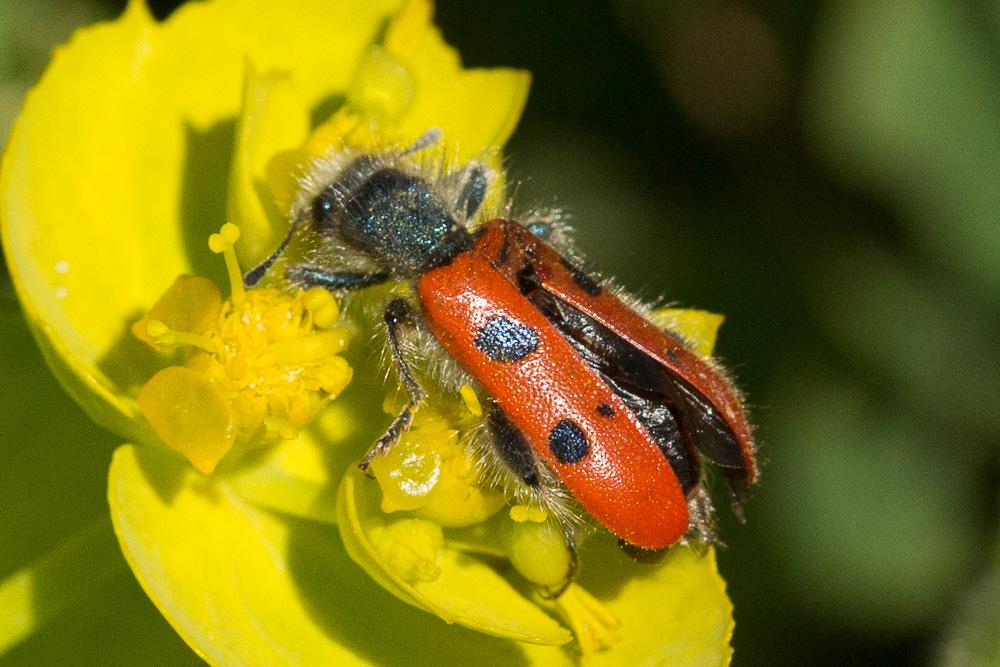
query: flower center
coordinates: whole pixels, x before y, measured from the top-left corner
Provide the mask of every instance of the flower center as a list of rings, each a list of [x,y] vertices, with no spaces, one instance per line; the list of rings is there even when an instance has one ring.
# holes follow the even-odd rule
[[[251,446],[292,438],[351,380],[351,367],[339,354],[347,347],[351,328],[339,322],[339,307],[329,292],[320,288],[289,293],[273,288],[245,289],[234,249],[240,229],[228,223],[209,239],[210,250],[224,256],[231,285],[231,297],[223,302],[204,287],[204,279],[179,280],[137,325],[135,333],[161,350],[182,346],[190,348],[181,373],[174,368],[159,372],[140,392],[140,407],[158,435],[171,446],[183,452],[199,469],[210,471],[234,442]],[[202,433],[198,406],[186,405],[194,395],[193,384],[210,393],[225,415],[211,414],[212,431]],[[213,453],[208,456],[198,453],[207,448]],[[213,446],[212,439],[224,441]],[[189,444],[193,436],[198,446]]]

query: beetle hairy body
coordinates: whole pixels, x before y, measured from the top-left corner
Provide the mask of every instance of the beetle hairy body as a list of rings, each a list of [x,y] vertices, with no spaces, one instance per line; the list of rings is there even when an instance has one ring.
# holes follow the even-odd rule
[[[394,298],[385,315],[393,361],[411,400],[363,460],[362,467],[394,444],[425,397],[411,370],[406,338],[428,338],[448,355],[437,377],[474,384],[489,406],[483,431],[493,446],[487,456],[515,484],[515,496],[539,502],[560,522],[572,549],[577,528],[576,504],[627,544],[642,551],[661,550],[687,537],[702,541],[714,540],[713,509],[704,487],[705,461],[721,469],[735,510],[739,513],[758,477],[755,446],[741,395],[715,362],[695,355],[677,336],[653,326],[631,301],[584,271],[573,254],[558,214],[530,217],[523,225],[510,219],[509,209],[483,211],[491,173],[474,162],[455,172],[412,155],[433,141],[420,140],[409,150],[371,154],[339,154],[319,163],[304,183],[287,237],[272,257],[247,274],[248,283],[259,280],[303,224],[315,244],[305,263],[289,267],[285,276],[301,285],[340,290],[357,289],[388,280],[410,281],[414,296],[409,302]]]

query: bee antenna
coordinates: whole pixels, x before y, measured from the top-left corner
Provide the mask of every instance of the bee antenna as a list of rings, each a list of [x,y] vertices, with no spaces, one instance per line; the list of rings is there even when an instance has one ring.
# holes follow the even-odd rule
[[[437,127],[431,127],[421,135],[408,147],[399,153],[399,156],[406,156],[434,145],[441,141],[443,137],[443,133],[441,129]]]
[[[245,287],[254,287],[263,277],[268,270],[280,256],[284,252],[301,223],[304,217],[304,213],[300,213],[293,221],[285,237],[275,251],[265,260],[248,271],[243,276],[243,282]]]

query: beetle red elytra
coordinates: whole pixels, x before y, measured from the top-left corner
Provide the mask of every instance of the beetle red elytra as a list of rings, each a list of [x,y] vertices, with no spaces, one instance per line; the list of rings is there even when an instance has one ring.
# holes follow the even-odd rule
[[[704,485],[706,460],[720,469],[734,509],[739,516],[758,475],[753,434],[740,393],[717,363],[694,353],[679,336],[656,327],[631,300],[578,267],[558,216],[542,216],[519,222],[482,211],[493,174],[475,161],[452,173],[441,169],[439,162],[418,159],[422,150],[442,139],[434,129],[404,150],[373,153],[339,152],[318,162],[304,181],[286,237],[272,255],[245,275],[244,282],[253,287],[266,273],[301,228],[317,245],[307,262],[287,267],[285,277],[304,288],[321,286],[334,291],[355,290],[392,280],[411,282],[413,297],[394,297],[383,308],[392,360],[410,399],[359,464],[364,468],[396,443],[427,396],[405,352],[403,337],[423,330],[447,356],[446,384],[471,384],[484,399],[493,463],[505,468],[524,494],[538,501],[559,520],[574,557],[576,530],[564,491],[630,550],[662,550],[689,535],[706,542],[714,539],[713,509]]]

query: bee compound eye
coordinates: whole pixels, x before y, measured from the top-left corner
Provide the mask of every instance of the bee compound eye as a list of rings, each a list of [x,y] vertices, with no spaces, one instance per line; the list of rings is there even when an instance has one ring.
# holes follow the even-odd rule
[[[328,191],[324,191],[315,198],[312,204],[312,220],[314,228],[321,231],[331,229],[334,225],[338,209],[337,200],[333,192]]]

